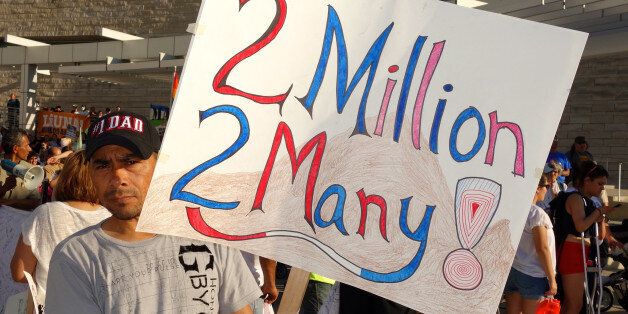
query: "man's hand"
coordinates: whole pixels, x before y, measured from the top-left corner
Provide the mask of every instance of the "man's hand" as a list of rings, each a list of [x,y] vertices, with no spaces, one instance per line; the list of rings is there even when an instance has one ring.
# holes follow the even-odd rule
[[[266,303],[271,304],[277,300],[278,296],[278,290],[275,285],[274,283],[268,283],[266,282],[260,287],[263,294],[265,304]]]
[[[0,189],[0,192],[4,192],[3,193],[0,197],[3,196],[4,196],[5,193],[11,190],[17,186],[17,182],[16,177],[15,175],[9,175]]]
[[[263,284],[260,288],[263,293],[265,303],[272,304],[278,297],[278,291],[275,284],[275,275],[277,263],[276,261],[262,257],[260,255],[259,259],[264,278]]]

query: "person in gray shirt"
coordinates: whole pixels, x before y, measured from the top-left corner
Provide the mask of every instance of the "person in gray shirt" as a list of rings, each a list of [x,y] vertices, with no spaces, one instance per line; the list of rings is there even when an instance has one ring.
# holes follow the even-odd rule
[[[249,304],[261,296],[261,292],[245,263],[239,251],[211,243],[172,236],[159,235],[134,231],[138,220],[156,163],[156,153],[161,145],[157,131],[146,118],[129,112],[118,111],[100,119],[90,126],[86,151],[90,173],[102,205],[110,211],[112,216],[101,223],[83,230],[69,237],[56,247],[51,260],[47,285],[46,308],[47,313],[189,313],[252,313]]]

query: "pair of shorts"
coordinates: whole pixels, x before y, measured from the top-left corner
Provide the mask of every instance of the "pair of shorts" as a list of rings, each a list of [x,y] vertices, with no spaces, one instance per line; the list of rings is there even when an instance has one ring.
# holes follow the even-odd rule
[[[558,260],[558,272],[562,275],[566,275],[578,273],[583,273],[585,269],[582,252],[582,247],[581,243],[565,241],[561,246],[559,255]],[[588,258],[590,251],[590,247],[585,246],[585,256]]]
[[[524,299],[531,299],[536,300],[542,298],[549,289],[549,280],[545,277],[534,277],[523,273],[512,267],[504,289],[505,294],[506,293],[518,292]]]

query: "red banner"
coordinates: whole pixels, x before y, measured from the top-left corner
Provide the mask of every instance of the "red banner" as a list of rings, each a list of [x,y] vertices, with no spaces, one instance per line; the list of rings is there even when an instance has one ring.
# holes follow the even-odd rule
[[[37,125],[36,132],[38,136],[62,138],[65,137],[68,131],[68,126],[72,129],[85,131],[89,126],[90,120],[88,116],[86,116],[64,112],[39,111],[37,115]]]

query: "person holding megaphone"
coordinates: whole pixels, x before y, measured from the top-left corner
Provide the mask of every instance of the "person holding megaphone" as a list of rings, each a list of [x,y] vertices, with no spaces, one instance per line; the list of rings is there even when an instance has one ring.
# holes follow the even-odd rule
[[[26,131],[18,129],[9,131],[6,135],[2,137],[2,147],[4,151],[4,156],[1,162],[0,173],[0,205],[10,206],[19,209],[32,211],[36,207],[41,204],[41,197],[37,188],[41,182],[38,171],[29,171],[33,166],[26,161],[31,150],[30,143]],[[23,175],[28,174],[26,178]]]

